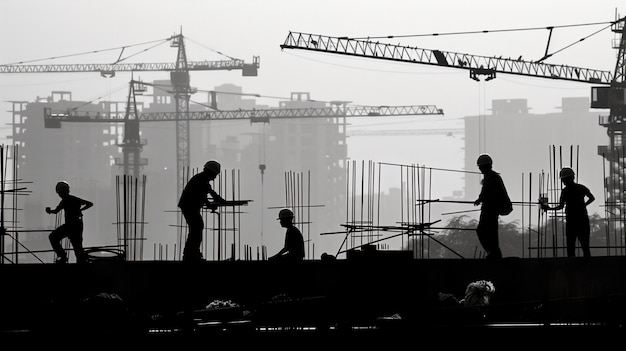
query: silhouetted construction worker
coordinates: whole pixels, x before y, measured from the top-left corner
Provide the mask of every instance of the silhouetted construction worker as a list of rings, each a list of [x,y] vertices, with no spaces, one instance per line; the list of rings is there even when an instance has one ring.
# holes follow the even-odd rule
[[[575,173],[570,167],[564,167],[560,172],[560,178],[564,186],[561,192],[559,203],[556,207],[551,207],[546,203],[542,203],[541,206],[544,211],[565,209],[566,219],[566,239],[567,253],[568,257],[575,257],[575,247],[577,238],[580,243],[584,257],[590,257],[590,227],[587,206],[595,200],[594,196],[586,186],[575,182]]]
[[[294,262],[298,262],[303,260],[305,255],[303,237],[301,232],[294,224],[294,213],[289,209],[285,208],[280,210],[278,219],[282,227],[286,228],[284,244],[283,248],[275,255],[269,258],[269,260],[276,260]]]
[[[83,246],[83,211],[93,206],[93,203],[70,194],[70,188],[68,183],[64,181],[57,182],[55,189],[61,200],[57,207],[53,209],[46,207],[46,213],[51,214],[56,214],[64,209],[65,222],[50,233],[49,240],[57,256],[56,263],[64,264],[68,262],[68,257],[61,244],[62,239],[69,238],[76,257],[77,263],[88,263],[88,258]]]
[[[499,244],[498,223],[502,208],[502,204],[504,200],[508,200],[510,205],[507,191],[503,181],[500,175],[492,169],[493,161],[490,155],[486,154],[480,154],[477,160],[477,165],[483,175],[482,186],[480,194],[478,198],[474,203],[475,207],[482,204],[478,225],[476,230],[478,238],[482,246],[486,253],[486,259],[496,259],[503,258]]]
[[[213,202],[222,202],[225,200],[216,192],[215,192],[210,184],[221,172],[221,166],[219,162],[212,160],[205,163],[202,171],[191,177],[183,190],[179,200],[178,205],[187,223],[189,229],[183,253],[183,261],[190,262],[196,262],[203,261],[203,257],[200,250],[204,226],[204,221],[200,210],[205,206],[211,208],[211,204],[207,195],[211,195]]]

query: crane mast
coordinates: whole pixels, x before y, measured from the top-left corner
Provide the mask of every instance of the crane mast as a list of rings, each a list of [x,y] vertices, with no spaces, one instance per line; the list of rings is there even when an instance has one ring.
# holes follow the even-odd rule
[[[140,139],[138,112],[135,92],[136,84],[131,83],[127,102],[127,106],[124,118],[124,132],[123,143],[119,145],[123,151],[123,158],[121,166],[125,175],[131,174],[138,180],[140,167],[145,164],[140,157],[143,146],[143,144]],[[132,167],[132,174],[130,171],[129,167]]]
[[[610,108],[610,116],[600,116],[599,124],[607,128],[610,145],[598,146],[598,154],[606,159],[609,164],[609,173],[605,180],[605,189],[607,193],[607,216],[611,221],[624,223],[626,214],[625,174],[626,162],[624,138],[626,126],[626,85],[625,81],[626,71],[626,40],[625,27],[626,17],[620,17],[612,23],[612,31],[620,36],[615,47],[618,51],[616,65],[613,72],[564,65],[548,64],[541,61],[533,61],[496,57],[491,57],[419,48],[412,46],[398,45],[351,38],[294,32],[289,32],[280,49],[296,49],[334,54],[427,65],[468,70],[470,78],[479,81],[479,76],[485,76],[486,82],[495,78],[497,73],[597,84],[591,90],[591,108]]]
[[[170,73],[176,109],[176,126],[177,182],[177,197],[181,194],[184,186],[183,181],[184,181],[183,174],[184,169],[188,168],[190,164],[190,152],[189,143],[190,127],[189,120],[184,119],[182,116],[187,114],[189,110],[189,103],[190,97],[194,92],[190,85],[190,79],[184,41],[181,33],[171,41],[171,45],[178,48],[176,64],[176,69]]]
[[[613,79],[609,88],[602,87],[592,90],[592,106],[600,108],[610,108],[610,116],[600,116],[600,124],[606,127],[610,145],[598,147],[598,154],[604,157],[610,165],[608,175],[605,179],[605,187],[607,191],[607,203],[609,218],[623,225],[626,220],[626,176],[625,172],[626,166],[626,145],[623,140],[626,132],[626,26],[626,17],[618,21],[612,26],[612,30],[619,35],[617,48],[618,52]],[[599,100],[597,94],[593,94],[602,91],[608,92],[604,95],[604,101]]]

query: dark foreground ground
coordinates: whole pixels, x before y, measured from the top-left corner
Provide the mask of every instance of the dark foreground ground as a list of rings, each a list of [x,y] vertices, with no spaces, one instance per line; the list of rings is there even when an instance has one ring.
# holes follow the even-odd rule
[[[483,260],[415,260],[400,256],[358,257],[330,262],[306,261],[294,267],[268,262],[208,262],[192,265],[180,262],[93,262],[85,266],[76,265],[30,264],[0,266],[1,289],[0,338],[3,345],[77,347],[82,349],[175,346],[177,350],[224,345],[237,350],[252,347],[345,349],[383,347],[465,347],[480,348],[561,346],[568,347],[623,345],[626,332],[626,257],[535,259],[506,258],[496,263]],[[496,287],[488,306],[468,306],[438,299],[441,292],[463,299],[468,283],[488,279]]]
[[[303,349],[336,350],[421,348],[446,350],[455,348],[490,349],[501,348],[518,350],[522,349],[569,348],[576,350],[586,348],[598,350],[618,349],[623,345],[626,332],[623,326],[544,326],[530,325],[458,326],[416,327],[409,325],[382,326],[358,329],[304,330],[300,329],[262,330],[207,330],[191,333],[183,332],[147,334],[105,333],[100,332],[80,333],[71,330],[55,333],[17,331],[3,332],[0,336],[3,345],[14,345],[24,349],[52,347],[58,344],[59,349],[69,350],[112,349],[163,349],[182,350],[209,349]]]

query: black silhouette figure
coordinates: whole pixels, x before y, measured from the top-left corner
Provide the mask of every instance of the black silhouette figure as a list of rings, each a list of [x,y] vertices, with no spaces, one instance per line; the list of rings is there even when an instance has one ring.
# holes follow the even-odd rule
[[[294,215],[292,211],[286,208],[279,211],[279,219],[282,227],[286,228],[285,239],[283,248],[277,253],[269,258],[269,260],[278,261],[299,262],[303,260],[305,255],[303,237],[301,232],[294,224]]]
[[[55,189],[61,200],[55,209],[46,206],[46,213],[51,214],[56,214],[64,209],[65,222],[50,233],[49,240],[57,256],[56,263],[63,264],[68,263],[68,257],[61,244],[62,239],[69,238],[73,248],[76,258],[78,264],[88,263],[88,258],[83,246],[83,211],[92,207],[93,203],[89,201],[70,194],[70,188],[68,183],[64,181],[57,182],[56,189]]]
[[[183,252],[183,261],[188,262],[199,262],[204,260],[200,250],[204,226],[204,221],[200,210],[205,206],[213,210],[217,207],[209,201],[208,195],[212,197],[213,202],[224,202],[224,200],[211,186],[210,181],[212,181],[221,173],[221,166],[219,162],[212,160],[205,163],[203,171],[191,177],[183,190],[179,200],[178,205],[187,223],[189,229],[188,234]]]
[[[561,192],[559,203],[557,206],[551,207],[545,202],[541,202],[541,206],[544,211],[565,209],[566,219],[566,239],[567,253],[568,257],[575,257],[575,248],[577,238],[580,243],[584,257],[590,257],[590,227],[587,206],[595,200],[594,196],[586,186],[575,182],[575,173],[570,167],[564,167],[560,172],[560,178],[564,186]]]
[[[477,165],[483,175],[482,186],[480,194],[478,198],[474,203],[475,207],[482,204],[478,225],[476,230],[479,241],[486,253],[486,259],[496,259],[503,258],[499,244],[498,222],[502,209],[503,203],[510,204],[506,188],[500,174],[492,169],[493,161],[490,155],[486,154],[480,154],[477,160]]]

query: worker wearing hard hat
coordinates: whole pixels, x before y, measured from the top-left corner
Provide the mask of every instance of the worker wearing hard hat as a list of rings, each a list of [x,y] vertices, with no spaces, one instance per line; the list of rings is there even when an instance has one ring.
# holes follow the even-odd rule
[[[474,203],[475,206],[481,205],[481,209],[478,226],[476,230],[479,241],[486,253],[485,259],[496,259],[503,258],[499,244],[499,235],[498,231],[499,221],[499,216],[507,213],[502,211],[502,203],[505,202],[510,206],[510,200],[505,186],[500,174],[492,169],[493,164],[493,160],[489,154],[480,154],[477,160],[477,165],[483,176],[481,191],[478,198]],[[509,206],[509,210],[513,209]]]
[[[305,255],[304,248],[304,240],[301,232],[294,224],[294,213],[289,209],[286,208],[279,211],[278,219],[282,227],[286,228],[285,239],[283,248],[276,254],[268,259],[271,260],[276,260],[292,262],[298,262],[303,260]]]
[[[561,168],[559,176],[564,186],[561,192],[559,203],[554,208],[543,202],[541,206],[544,211],[565,209],[566,219],[566,235],[567,257],[576,257],[576,240],[578,239],[582,249],[584,257],[590,257],[590,227],[587,206],[595,200],[594,196],[586,186],[575,182],[575,174],[572,168],[568,167]]]
[[[208,197],[209,194],[214,202],[223,202],[224,200],[212,187],[210,183],[221,173],[221,166],[219,162],[212,160],[205,163],[203,170],[190,178],[182,192],[179,200],[178,205],[188,225],[188,233],[183,252],[183,261],[190,262],[199,262],[204,260],[201,251],[200,251],[204,226],[204,221],[200,210],[205,206],[212,207]]]
[[[56,214],[64,209],[65,222],[50,233],[49,240],[57,257],[55,263],[63,264],[68,262],[68,257],[61,244],[62,239],[69,238],[75,254],[77,263],[88,263],[88,258],[83,246],[83,211],[93,206],[93,203],[89,201],[70,194],[70,188],[68,182],[61,181],[56,184],[55,190],[61,200],[54,210],[49,207],[44,208],[47,214]]]

